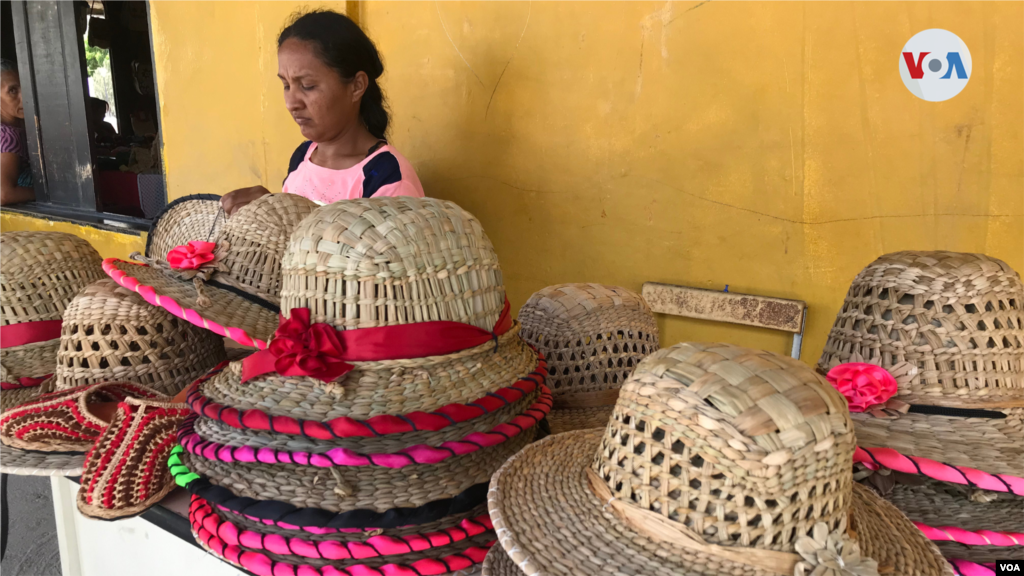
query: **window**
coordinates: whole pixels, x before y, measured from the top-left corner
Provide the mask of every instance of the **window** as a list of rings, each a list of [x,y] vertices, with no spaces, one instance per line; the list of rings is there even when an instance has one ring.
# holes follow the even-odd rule
[[[13,31],[14,45],[22,86],[28,144],[37,202],[14,208],[67,217],[140,227],[167,203],[160,151],[158,116],[147,2],[104,0],[66,2],[53,0],[3,0],[4,36],[9,28]],[[12,49],[4,40],[4,57]]]

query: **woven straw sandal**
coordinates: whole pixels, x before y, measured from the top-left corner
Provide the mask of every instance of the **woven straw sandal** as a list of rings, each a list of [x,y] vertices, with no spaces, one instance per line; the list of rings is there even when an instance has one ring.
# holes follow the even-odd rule
[[[28,450],[47,452],[83,452],[89,450],[107,427],[107,423],[94,416],[88,408],[88,404],[123,400],[134,397],[155,398],[161,396],[150,388],[130,383],[115,382],[109,383],[90,384],[62,391],[45,394],[34,400],[3,413],[0,417],[0,440],[7,446]]]
[[[128,398],[119,403],[111,423],[86,456],[77,502],[79,511],[89,517],[107,520],[137,515],[162,499],[176,486],[165,464],[174,445],[174,433],[178,426],[190,412],[186,405],[169,402],[165,396],[160,399],[146,399]]]
[[[554,396],[554,407],[548,418],[552,433],[556,433],[603,426],[607,422],[621,386],[640,360],[659,349],[659,332],[652,312],[640,295],[624,288],[597,284],[562,284],[544,288],[533,294],[519,311],[518,320],[522,324],[521,337],[538,350],[548,362],[547,384]]]

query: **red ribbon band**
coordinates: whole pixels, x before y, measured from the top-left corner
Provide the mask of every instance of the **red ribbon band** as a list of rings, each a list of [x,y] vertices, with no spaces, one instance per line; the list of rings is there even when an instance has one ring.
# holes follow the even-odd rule
[[[268,348],[250,355],[242,361],[242,382],[273,371],[285,376],[310,376],[328,382],[336,380],[354,368],[347,362],[393,360],[445,355],[478,346],[507,332],[511,327],[510,304],[506,299],[500,316],[491,332],[472,325],[450,321],[437,321],[349,330],[337,330],[325,323],[310,324],[310,314],[307,308],[292,309],[290,319],[283,319]]]
[[[61,332],[62,320],[53,320],[26,322],[0,326],[0,349],[4,349],[61,338]]]
[[[51,374],[40,377],[22,377],[17,379],[17,382],[0,382],[0,390],[11,390],[35,387],[38,386],[52,376]]]

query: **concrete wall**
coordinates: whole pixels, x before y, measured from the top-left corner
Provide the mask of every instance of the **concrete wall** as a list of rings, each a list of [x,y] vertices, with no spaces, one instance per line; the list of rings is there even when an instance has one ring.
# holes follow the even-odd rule
[[[987,252],[1024,271],[1024,5],[1019,3],[659,2],[372,2],[327,4],[359,19],[386,58],[383,82],[393,113],[392,141],[413,162],[429,195],[454,200],[478,216],[499,250],[514,310],[536,289],[559,282],[594,281],[637,289],[648,280],[806,300],[811,305],[803,358],[816,361],[850,280],[863,266],[882,253],[906,249]],[[170,198],[193,193],[218,193],[258,183],[276,190],[301,135],[286,112],[276,70],[276,34],[300,2],[228,3],[155,1],[151,13]],[[909,94],[898,76],[899,51],[912,35],[930,27],[958,33],[972,51],[974,73],[964,92],[945,103],[927,103]],[[691,339],[728,341],[786,353],[789,336],[750,328],[662,318],[663,344]]]

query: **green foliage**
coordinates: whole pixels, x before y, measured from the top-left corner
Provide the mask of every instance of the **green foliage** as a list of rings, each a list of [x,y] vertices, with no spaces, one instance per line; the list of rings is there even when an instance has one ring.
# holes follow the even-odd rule
[[[109,58],[109,52],[108,50],[90,46],[86,40],[85,45],[86,61],[87,65],[88,75],[92,76],[96,69],[107,67],[107,63]]]

